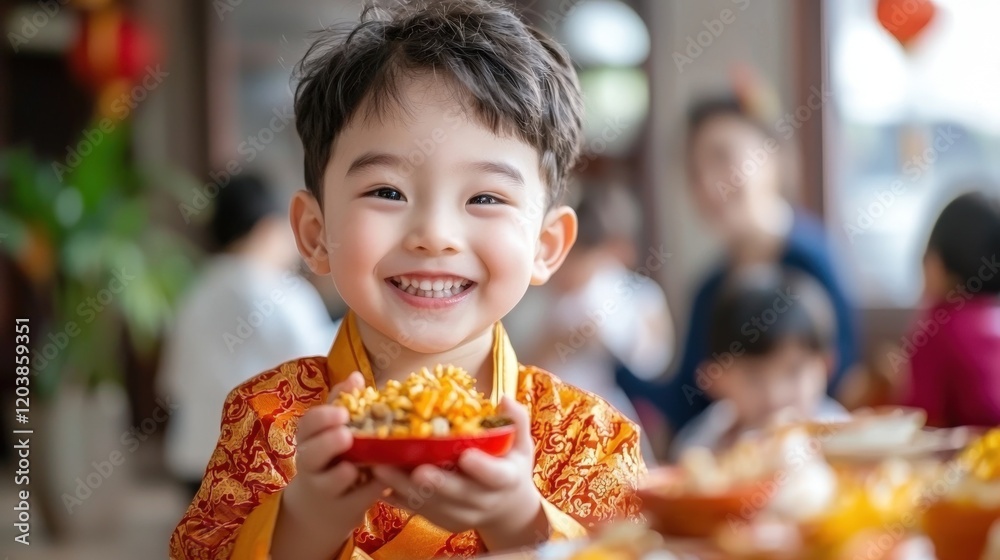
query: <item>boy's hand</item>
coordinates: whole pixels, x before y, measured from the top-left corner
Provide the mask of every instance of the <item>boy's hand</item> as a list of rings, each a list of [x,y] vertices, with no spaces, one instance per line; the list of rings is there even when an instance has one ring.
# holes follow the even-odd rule
[[[534,546],[548,538],[549,526],[541,506],[542,497],[533,483],[534,447],[530,433],[530,419],[525,408],[509,397],[504,397],[500,408],[502,413],[514,421],[516,432],[514,445],[505,457],[494,457],[476,449],[468,449],[459,457],[457,470],[447,470],[431,465],[418,466],[410,475],[395,468],[380,466],[373,469],[377,479],[393,489],[393,494],[385,501],[423,516],[438,526],[454,533],[475,529],[490,551]]]
[[[318,558],[328,559],[338,550],[362,521],[365,511],[384,493],[385,487],[374,480],[357,485],[360,471],[353,463],[336,461],[353,443],[352,433],[347,426],[349,419],[348,411],[340,406],[325,404],[310,408],[299,421],[296,434],[296,474],[284,491],[272,545],[272,559],[293,558],[297,559]],[[363,376],[356,371],[343,382],[333,387],[330,392],[331,400],[343,392],[364,386]]]

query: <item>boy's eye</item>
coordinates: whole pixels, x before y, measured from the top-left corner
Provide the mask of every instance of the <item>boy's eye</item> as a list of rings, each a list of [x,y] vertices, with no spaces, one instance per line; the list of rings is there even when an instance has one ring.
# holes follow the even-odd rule
[[[492,195],[485,194],[481,194],[475,196],[470,199],[468,203],[471,204],[483,205],[500,204],[501,202],[498,198]]]
[[[401,192],[394,188],[388,187],[382,187],[366,193],[366,196],[396,201],[401,201],[406,199]]]

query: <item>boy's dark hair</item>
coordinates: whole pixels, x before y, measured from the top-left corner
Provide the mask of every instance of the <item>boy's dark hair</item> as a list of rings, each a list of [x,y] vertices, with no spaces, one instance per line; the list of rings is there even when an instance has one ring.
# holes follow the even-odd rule
[[[280,215],[282,209],[275,194],[270,190],[260,177],[252,175],[242,175],[232,178],[225,187],[220,189],[219,194],[215,201],[215,207],[210,225],[210,232],[219,249],[223,249],[244,237],[264,218]]]
[[[762,266],[738,271],[727,278],[711,312],[709,332],[709,351],[714,355],[734,355],[759,356],[767,355],[787,342],[796,342],[815,352],[827,352],[832,349],[836,327],[836,320],[829,295],[816,279],[803,273],[776,266]]]
[[[426,71],[447,75],[469,98],[469,112],[494,132],[514,135],[539,150],[542,176],[548,185],[548,204],[560,199],[567,177],[578,156],[581,137],[583,106],[576,73],[566,52],[559,44],[524,23],[511,9],[493,0],[404,0],[382,7],[368,2],[358,24],[344,30],[324,30],[297,67],[298,83],[295,98],[296,126],[304,147],[305,157],[304,167],[306,187],[321,200],[323,174],[336,137],[353,118],[379,118],[399,97],[399,80]],[[363,103],[368,103],[365,116],[356,114]]]
[[[979,275],[982,282],[982,293],[1000,294],[1000,274],[980,275],[982,268],[1000,257],[1000,200],[976,191],[959,196],[948,204],[940,214],[930,234],[927,250],[939,256],[946,270],[964,284]]]

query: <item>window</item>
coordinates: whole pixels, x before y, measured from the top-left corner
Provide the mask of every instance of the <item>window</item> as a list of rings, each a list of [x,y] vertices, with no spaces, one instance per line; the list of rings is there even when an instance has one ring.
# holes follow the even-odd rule
[[[851,267],[861,303],[867,307],[912,307],[918,303],[922,286],[921,259],[928,234],[940,209],[955,195],[974,186],[1000,184],[1000,44],[996,40],[995,23],[1000,16],[1000,4],[992,0],[936,0],[937,16],[907,51],[876,21],[874,0],[837,0],[824,3],[829,86],[832,92],[825,129],[826,203],[829,227]]]

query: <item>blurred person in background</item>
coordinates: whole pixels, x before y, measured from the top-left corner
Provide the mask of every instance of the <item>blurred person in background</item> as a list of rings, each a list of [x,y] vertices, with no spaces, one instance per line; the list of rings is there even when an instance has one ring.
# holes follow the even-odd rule
[[[735,270],[726,278],[708,317],[709,330],[707,348],[711,355],[699,366],[697,384],[716,401],[679,431],[671,444],[670,459],[677,460],[688,449],[698,447],[720,452],[737,442],[743,435],[767,428],[783,421],[835,421],[848,419],[849,413],[825,393],[834,360],[834,345],[837,328],[835,315],[827,290],[811,276],[783,267],[760,265]],[[754,321],[771,316],[775,319],[764,328],[757,328]],[[736,349],[733,341],[741,341]]]
[[[778,264],[813,276],[830,296],[836,316],[835,363],[828,390],[833,392],[857,359],[857,352],[853,311],[843,287],[835,272],[834,261],[821,223],[814,217],[792,206],[783,194],[788,181],[791,155],[776,139],[777,134],[761,122],[736,97],[700,101],[689,110],[687,128],[687,168],[691,193],[701,217],[723,242],[726,257],[700,285],[695,294],[679,366],[671,380],[664,386],[650,386],[632,378],[625,388],[633,397],[650,398],[665,416],[675,433],[708,407],[712,398],[696,384],[696,369],[711,356],[708,316],[716,302],[725,277],[737,269],[760,264]],[[732,343],[744,341],[742,336]]]
[[[978,193],[969,193],[958,197],[944,208],[932,229],[923,260],[925,310],[904,339],[903,347],[889,358],[894,370],[908,359],[909,385],[906,389],[905,404],[925,409],[929,425],[940,427],[1000,425],[1000,200]]]
[[[642,215],[634,197],[623,187],[592,187],[586,189],[576,209],[579,225],[577,241],[562,267],[544,289],[544,297],[539,300],[544,310],[540,315],[536,335],[525,353],[545,370],[558,371],[562,380],[604,398],[621,412],[636,422],[640,420],[635,408],[615,380],[615,368],[620,364],[643,379],[651,379],[661,374],[669,363],[673,347],[673,328],[665,295],[658,284],[646,276],[633,272],[637,257],[635,247]],[[642,441],[644,457],[651,464],[656,464],[649,441]]]
[[[178,406],[165,435],[167,468],[195,494],[219,436],[222,408],[229,391],[261,371],[299,356],[326,355],[337,328],[315,288],[296,272],[299,257],[288,221],[274,193],[258,177],[247,175],[236,177],[219,191],[210,225],[211,234],[221,252],[212,257],[181,303],[170,335],[166,341],[159,379],[160,390]]]

